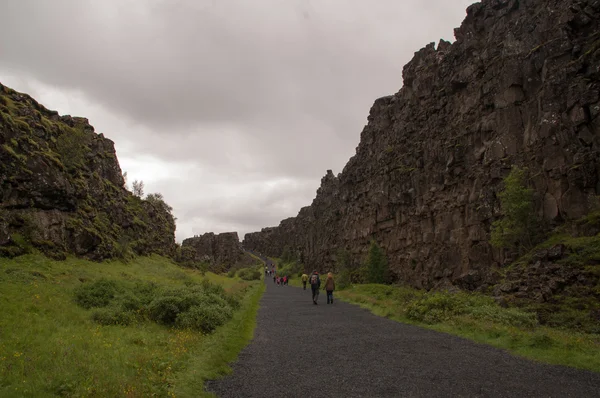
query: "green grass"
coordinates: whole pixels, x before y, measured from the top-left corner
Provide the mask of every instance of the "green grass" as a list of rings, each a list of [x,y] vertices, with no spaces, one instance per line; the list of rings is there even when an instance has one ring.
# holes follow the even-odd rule
[[[37,254],[32,254],[10,259],[0,258],[0,303],[2,310],[0,317],[0,396],[13,397],[29,396],[36,397],[71,396],[101,397],[108,396],[143,397],[150,396],[199,396],[203,385],[199,379],[224,373],[227,361],[232,360],[247,342],[252,333],[256,307],[264,285],[259,282],[248,282],[208,273],[204,275],[196,270],[180,268],[169,260],[158,256],[136,258],[127,263],[115,261],[95,263],[73,258],[59,263]],[[87,310],[75,304],[74,291],[80,285],[102,278],[122,282],[153,282],[170,289],[176,289],[202,282],[205,278],[224,287],[226,291],[241,297],[241,309],[235,312],[231,320],[208,336],[195,331],[171,328],[149,321],[137,321],[128,326],[117,325],[103,326],[94,322],[91,317],[93,310]]]
[[[334,293],[335,297],[368,309],[376,315],[446,333],[463,337],[471,340],[504,349],[523,357],[547,363],[568,366],[600,372],[600,335],[579,333],[542,326],[532,321],[531,315],[521,310],[514,308],[505,309],[494,303],[490,297],[466,293],[430,293],[411,288],[380,285],[356,285],[351,288]]]
[[[178,376],[175,391],[176,396],[194,397],[201,396],[215,396],[205,392],[201,394],[197,392],[202,391],[205,381],[219,378],[231,373],[231,369],[228,364],[235,359],[242,348],[246,346],[253,336],[256,323],[256,316],[259,306],[259,301],[265,289],[264,283],[260,283],[258,288],[254,289],[232,320],[214,334],[205,339],[200,345],[201,355],[193,359],[191,364],[188,368],[187,372],[183,372]]]

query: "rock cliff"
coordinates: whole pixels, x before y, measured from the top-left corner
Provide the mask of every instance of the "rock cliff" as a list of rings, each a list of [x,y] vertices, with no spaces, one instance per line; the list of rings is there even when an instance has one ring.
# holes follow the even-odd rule
[[[169,207],[161,200],[142,200],[127,191],[112,141],[95,132],[87,119],[61,115],[45,108],[27,95],[19,93],[0,84],[0,255],[9,256],[19,255],[35,247],[54,257],[61,258],[70,253],[96,260],[127,255],[131,253],[144,254],[155,253],[172,256],[176,247],[174,237],[175,223]]]
[[[252,265],[258,262],[242,250],[237,232],[230,232],[220,234],[208,233],[183,240],[182,245],[182,249],[186,254],[186,260],[198,263],[209,263],[212,269],[221,271],[246,265]],[[190,247],[192,250],[190,254]]]
[[[358,258],[364,255],[372,237],[385,249],[395,277],[418,287],[430,288],[448,282],[473,288],[484,286],[493,279],[491,270],[504,262],[503,253],[492,248],[489,242],[491,223],[500,216],[497,194],[512,165],[528,167],[536,194],[536,208],[551,225],[581,217],[590,211],[591,198],[600,193],[598,148],[600,133],[600,0],[485,0],[469,7],[464,22],[455,31],[456,42],[431,43],[419,51],[403,70],[404,85],[396,94],[375,100],[356,151],[339,176],[328,171],[311,205],[300,210],[297,217],[285,220],[278,226],[245,236],[244,247],[274,256],[280,255],[286,245],[296,250],[309,268],[331,268],[338,249],[345,249]]]

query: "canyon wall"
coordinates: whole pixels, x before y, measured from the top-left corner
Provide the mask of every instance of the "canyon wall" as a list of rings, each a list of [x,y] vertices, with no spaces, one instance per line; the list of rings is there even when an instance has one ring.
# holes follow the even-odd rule
[[[113,142],[95,131],[85,118],[63,116],[42,106],[28,95],[17,92],[0,84],[0,256],[15,256],[26,253],[35,248],[55,258],[64,258],[68,253],[96,260],[117,257],[125,258],[132,254],[143,255],[153,253],[169,256],[175,255],[175,222],[170,208],[159,195],[153,195],[146,200],[137,197],[127,190],[116,155]]]
[[[470,288],[483,287],[494,280],[493,269],[504,262],[503,254],[489,244],[491,223],[500,216],[498,192],[502,187],[502,180],[514,165],[528,168],[536,195],[536,210],[552,225],[586,215],[600,191],[599,174],[600,97],[600,2],[579,0],[485,0],[469,7],[464,22],[455,31],[456,42],[433,43],[418,51],[403,71],[404,85],[396,94],[377,99],[371,109],[355,154],[337,177],[328,170],[311,205],[300,210],[297,217],[283,220],[279,226],[246,235],[243,243],[246,248],[272,256],[279,256],[286,245],[296,251],[308,268],[332,269],[338,249],[348,250],[355,258],[363,257],[372,238],[386,250],[394,277],[418,287],[429,288],[450,283]]]
[[[191,254],[185,254],[191,257],[188,260],[198,263],[209,263],[212,270],[227,270],[233,268],[253,265],[260,262],[253,258],[242,250],[237,232],[228,232],[219,234],[209,233],[185,239],[182,243],[182,249],[188,252],[191,248]]]

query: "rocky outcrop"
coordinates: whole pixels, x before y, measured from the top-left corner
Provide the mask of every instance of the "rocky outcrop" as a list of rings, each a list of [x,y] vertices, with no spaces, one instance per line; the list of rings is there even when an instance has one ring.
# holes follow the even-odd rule
[[[370,239],[375,239],[385,250],[395,278],[423,288],[450,283],[482,288],[494,279],[491,269],[504,263],[503,253],[492,248],[489,242],[491,223],[500,216],[497,194],[512,165],[528,168],[537,197],[536,208],[551,225],[580,217],[590,211],[590,197],[600,194],[598,149],[600,132],[600,2],[580,0],[485,0],[469,7],[464,22],[455,32],[456,41],[452,44],[441,40],[437,47],[432,43],[419,51],[403,70],[404,86],[398,93],[375,100],[355,154],[337,177],[328,171],[311,206],[302,209],[297,217],[283,221],[279,226],[245,236],[244,247],[273,256],[280,255],[286,245],[299,252],[309,268],[332,268],[337,250],[345,249],[358,258],[365,254]]]
[[[61,258],[70,253],[96,260],[114,257],[124,257],[131,253],[142,254],[156,253],[171,256],[176,248],[174,239],[175,223],[169,207],[161,200],[142,200],[127,191],[112,141],[95,132],[87,119],[60,115],[56,112],[48,110],[33,99],[0,84],[0,255],[11,256],[21,254],[35,247],[54,257]]]
[[[217,234],[211,232],[183,240],[182,249],[190,253],[189,247],[193,249],[190,260],[197,263],[209,263],[212,269],[221,271],[245,265],[251,265],[257,262],[253,258],[245,253],[242,249],[237,232],[232,232]]]

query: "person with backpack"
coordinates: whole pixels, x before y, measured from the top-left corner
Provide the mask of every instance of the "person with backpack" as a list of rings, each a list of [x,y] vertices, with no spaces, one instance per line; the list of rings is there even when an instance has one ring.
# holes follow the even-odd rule
[[[325,283],[325,288],[327,296],[327,304],[333,304],[333,292],[335,289],[335,283],[333,279],[333,276],[331,272],[329,272]]]
[[[303,286],[303,290],[306,290],[307,283],[309,278],[307,274],[303,273],[301,277],[302,282]]]
[[[314,305],[317,305],[318,295],[319,297],[319,291],[321,283],[319,275],[317,271],[315,269],[311,275],[309,281],[310,279],[310,283],[312,291],[312,297]]]

